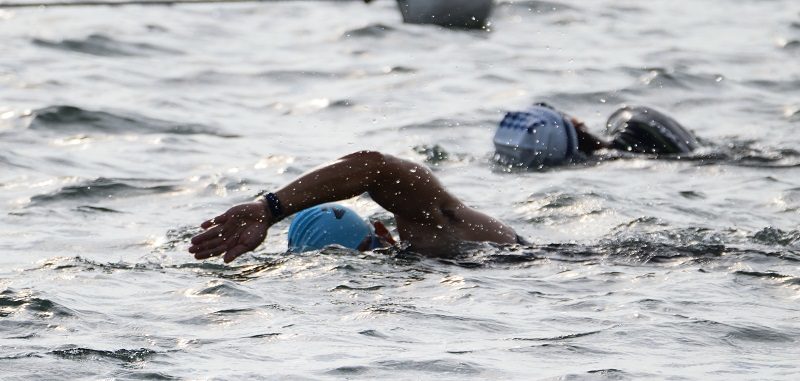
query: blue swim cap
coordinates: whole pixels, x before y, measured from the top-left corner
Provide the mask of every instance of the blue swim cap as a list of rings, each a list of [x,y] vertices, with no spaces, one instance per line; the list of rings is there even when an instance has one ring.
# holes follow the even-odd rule
[[[288,244],[290,252],[302,252],[321,249],[326,246],[334,244],[356,250],[366,237],[372,237],[372,230],[369,224],[364,220],[353,210],[337,204],[323,204],[302,211],[296,214],[290,225],[288,233]]]
[[[578,144],[577,133],[572,123],[559,112],[546,104],[541,103],[532,106],[524,111],[507,113],[498,128],[494,137],[495,153],[496,159],[505,164],[519,165],[531,168],[565,164],[571,162],[578,155]]]

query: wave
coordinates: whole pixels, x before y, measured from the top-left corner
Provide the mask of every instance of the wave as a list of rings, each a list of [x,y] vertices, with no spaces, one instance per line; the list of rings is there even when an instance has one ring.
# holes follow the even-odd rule
[[[46,107],[33,111],[29,128],[34,130],[79,133],[125,134],[140,133],[159,133],[183,135],[203,134],[227,138],[237,137],[238,136],[223,133],[213,128],[200,124],[175,122],[151,118],[128,112],[93,111],[70,105],[55,105]]]
[[[498,11],[507,10],[519,10],[519,9],[538,14],[545,13],[552,13],[561,12],[567,10],[574,10],[575,8],[569,5],[560,2],[536,0],[507,0],[505,1],[498,2],[497,7]]]
[[[583,332],[571,334],[566,334],[553,337],[529,338],[524,338],[516,337],[509,339],[516,341],[562,341],[567,340],[589,336],[595,335],[604,331],[602,330],[597,330],[595,331]]]
[[[791,52],[800,53],[800,40],[794,39],[792,40],[786,41],[785,43],[781,44],[781,48],[786,51]]]
[[[731,140],[715,145],[709,145],[707,141],[703,143],[710,146],[708,153],[703,153],[688,156],[687,159],[699,162],[701,164],[724,164],[749,167],[774,168],[789,168],[800,167],[800,151],[792,148],[764,147],[754,141]]]
[[[114,209],[87,205],[83,205],[76,208],[76,211],[81,212],[87,214],[91,214],[112,213],[124,213]]]
[[[31,290],[15,291],[11,289],[7,289],[0,292],[0,318],[4,318],[22,312],[29,312],[41,318],[58,317],[68,317],[75,316],[76,312],[69,308],[48,299],[37,297]]]
[[[336,291],[377,291],[385,287],[386,286],[380,285],[358,287],[346,285],[339,285],[330,290],[331,292]]]
[[[777,282],[781,285],[791,287],[800,287],[800,277],[782,274],[774,272],[743,271],[735,271],[734,274],[741,276],[750,277],[764,280]]]
[[[395,28],[379,23],[375,23],[362,27],[353,29],[346,31],[341,35],[340,39],[359,38],[383,38],[394,32],[395,32]]]
[[[582,354],[607,355],[616,354],[613,352],[592,346],[579,345],[568,342],[557,342],[555,343],[546,343],[527,346],[510,348],[508,352],[519,353],[535,354],[538,356],[558,356],[571,357],[578,353]],[[573,378],[565,378],[569,380]]]
[[[280,253],[277,257],[267,258],[258,258],[255,263],[246,263],[245,260],[237,260],[241,264],[237,266],[226,265],[216,262],[191,262],[173,266],[177,269],[188,269],[193,271],[199,276],[203,276],[214,277],[237,282],[242,282],[260,277],[262,273],[275,269],[291,258]],[[188,239],[186,245],[188,247]]]
[[[254,300],[258,299],[258,296],[247,291],[239,285],[229,281],[222,282],[215,280],[210,282],[204,287],[191,293],[194,295],[203,296],[207,295],[232,297],[237,298]]]
[[[775,329],[763,326],[755,325],[750,325],[748,326],[729,326],[729,331],[724,338],[725,341],[743,341],[750,342],[773,343],[794,343],[796,339],[792,336],[781,332]]]
[[[757,243],[774,246],[791,246],[797,243],[800,243],[800,230],[785,231],[772,227],[767,227],[757,232],[752,236],[752,240]]]
[[[89,348],[75,347],[70,348],[53,350],[47,353],[64,359],[73,360],[111,360],[126,363],[136,363],[143,362],[158,354],[158,352],[145,348],[133,349],[99,350]]]
[[[29,206],[40,206],[66,202],[81,202],[92,203],[113,198],[124,198],[148,195],[155,195],[174,192],[180,190],[178,186],[168,184],[164,181],[155,180],[127,179],[101,178],[85,181],[78,184],[64,187],[51,193],[33,196],[30,200]],[[79,206],[84,208],[88,206]]]
[[[677,229],[673,231],[663,231],[648,233],[621,234],[617,237],[607,238],[592,244],[556,243],[541,245],[521,245],[507,246],[484,243],[467,243],[451,256],[437,258],[437,262],[470,269],[485,268],[497,268],[533,266],[542,261],[592,264],[601,262],[624,265],[665,265],[669,266],[679,263],[689,265],[705,265],[730,263],[738,261],[753,261],[783,264],[800,262],[800,251],[783,247],[771,248],[757,248],[742,242],[723,243],[726,237],[722,234],[710,231],[702,233],[703,229]]]
[[[482,372],[482,368],[476,364],[461,361],[445,360],[434,359],[436,360],[425,360],[421,361],[407,360],[388,360],[376,362],[374,365],[380,369],[394,372],[398,371],[409,372],[442,373],[452,375],[474,375]]]
[[[414,152],[424,157],[424,162],[431,165],[437,165],[440,163],[449,161],[451,158],[453,156],[442,147],[438,143],[433,145],[419,145],[412,148]]]
[[[27,270],[28,271],[40,271],[44,270],[57,271],[99,271],[107,273],[118,271],[162,270],[162,266],[154,263],[138,263],[116,262],[103,263],[84,258],[79,256],[73,257],[57,257],[51,258],[45,261],[38,266]]]
[[[720,74],[701,74],[688,72],[671,68],[659,67],[640,68],[632,67],[623,67],[621,70],[637,77],[639,83],[632,87],[626,89],[627,91],[638,93],[641,87],[662,89],[666,88],[675,89],[696,89],[702,87],[711,87],[718,88],[723,82],[724,77]]]
[[[0,156],[0,164],[3,166],[8,167],[12,167],[24,169],[33,169],[33,167],[32,166],[19,163],[5,156],[1,155]],[[20,157],[15,155],[15,158]],[[14,151],[10,152],[8,153],[14,153],[12,152]]]
[[[800,86],[800,79],[790,80],[776,80],[758,79],[756,80],[748,80],[742,81],[743,84],[760,89],[776,92],[794,93]]]
[[[408,376],[408,372],[421,373],[442,373],[440,374],[467,376],[481,374],[484,370],[476,364],[459,361],[437,359],[420,361],[408,360],[388,360],[375,362],[369,366],[343,366],[327,371],[326,374],[343,377],[356,376],[362,376],[370,373],[383,372],[389,372],[396,375],[397,371],[401,371]]]
[[[262,71],[238,71],[214,69],[207,69],[189,72],[178,76],[164,78],[159,81],[172,85],[188,85],[194,87],[199,84],[212,85],[220,84],[231,85],[250,85],[255,81],[266,81],[284,83],[288,85],[296,86],[298,82],[307,81],[317,84],[321,81],[330,80],[337,80],[365,76],[380,76],[390,74],[403,74],[417,72],[414,68],[399,65],[382,68],[378,70],[362,71],[363,70],[338,71],[332,70],[328,71],[315,69],[287,69],[279,68]]]
[[[584,92],[555,92],[538,96],[538,100],[557,105],[595,104],[599,99],[608,104],[621,104],[638,103],[642,98],[644,94],[655,89],[662,91],[666,89],[683,90],[704,90],[718,92],[721,86],[726,86],[726,82],[721,74],[695,73],[677,69],[664,67],[640,67],[620,66],[615,69],[624,75],[635,78],[634,82],[627,86],[609,90],[603,90]],[[699,101],[708,102],[715,102],[714,97],[701,100],[693,100],[694,104]]]
[[[66,39],[59,41],[54,41],[43,39],[35,38],[30,41],[35,45],[47,48],[105,57],[126,57],[159,55],[168,54],[173,55],[182,54],[183,52],[174,49],[166,48],[147,43],[123,42],[102,34],[93,34],[81,39]]]

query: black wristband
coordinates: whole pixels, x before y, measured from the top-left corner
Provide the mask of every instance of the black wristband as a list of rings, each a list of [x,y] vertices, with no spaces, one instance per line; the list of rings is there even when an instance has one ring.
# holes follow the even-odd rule
[[[266,193],[264,196],[265,209],[268,209],[273,219],[273,223],[279,221],[285,217],[284,215],[282,206],[277,196],[273,193]]]

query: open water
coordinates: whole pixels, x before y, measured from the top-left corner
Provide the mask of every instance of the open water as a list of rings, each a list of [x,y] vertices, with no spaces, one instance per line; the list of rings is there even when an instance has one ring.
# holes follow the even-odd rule
[[[0,9],[0,378],[5,380],[137,379],[141,380],[214,379],[336,380],[340,379],[533,380],[800,380],[800,3],[794,0],[594,0],[500,2],[488,31],[462,31],[402,23],[394,2],[271,2],[251,4]],[[200,222],[265,189],[273,189],[322,162],[359,149],[374,149],[429,164],[450,190],[470,204],[506,221],[535,244],[528,247],[471,246],[447,259],[425,258],[406,252],[356,253],[335,249],[286,256],[286,222],[274,227],[262,248],[226,266],[216,259],[198,263],[185,251]],[[587,165],[540,172],[505,171],[490,164],[492,132],[504,111],[545,99],[585,120],[599,134],[608,115],[622,104],[648,104],[672,115],[702,138],[707,146],[693,156],[669,161],[609,154]],[[387,220],[388,215],[364,197],[348,202],[365,215]]]

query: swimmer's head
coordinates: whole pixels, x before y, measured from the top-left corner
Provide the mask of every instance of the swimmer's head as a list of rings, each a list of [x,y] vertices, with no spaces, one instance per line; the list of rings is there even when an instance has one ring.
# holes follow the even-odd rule
[[[578,142],[576,129],[565,115],[546,104],[538,103],[523,111],[507,113],[498,128],[494,137],[495,157],[500,163],[533,168],[537,168],[571,163],[578,156]]]
[[[355,250],[368,250],[379,246],[370,225],[351,209],[337,204],[323,204],[302,211],[296,214],[290,225],[288,235],[289,252],[301,252],[318,250],[330,245],[338,245]]]
[[[648,107],[638,106],[634,107],[625,107],[618,110],[611,115],[607,123],[607,131],[613,138],[612,147],[619,150],[636,153],[663,154],[686,154],[696,149],[699,145],[694,135],[672,118],[658,111]]]

